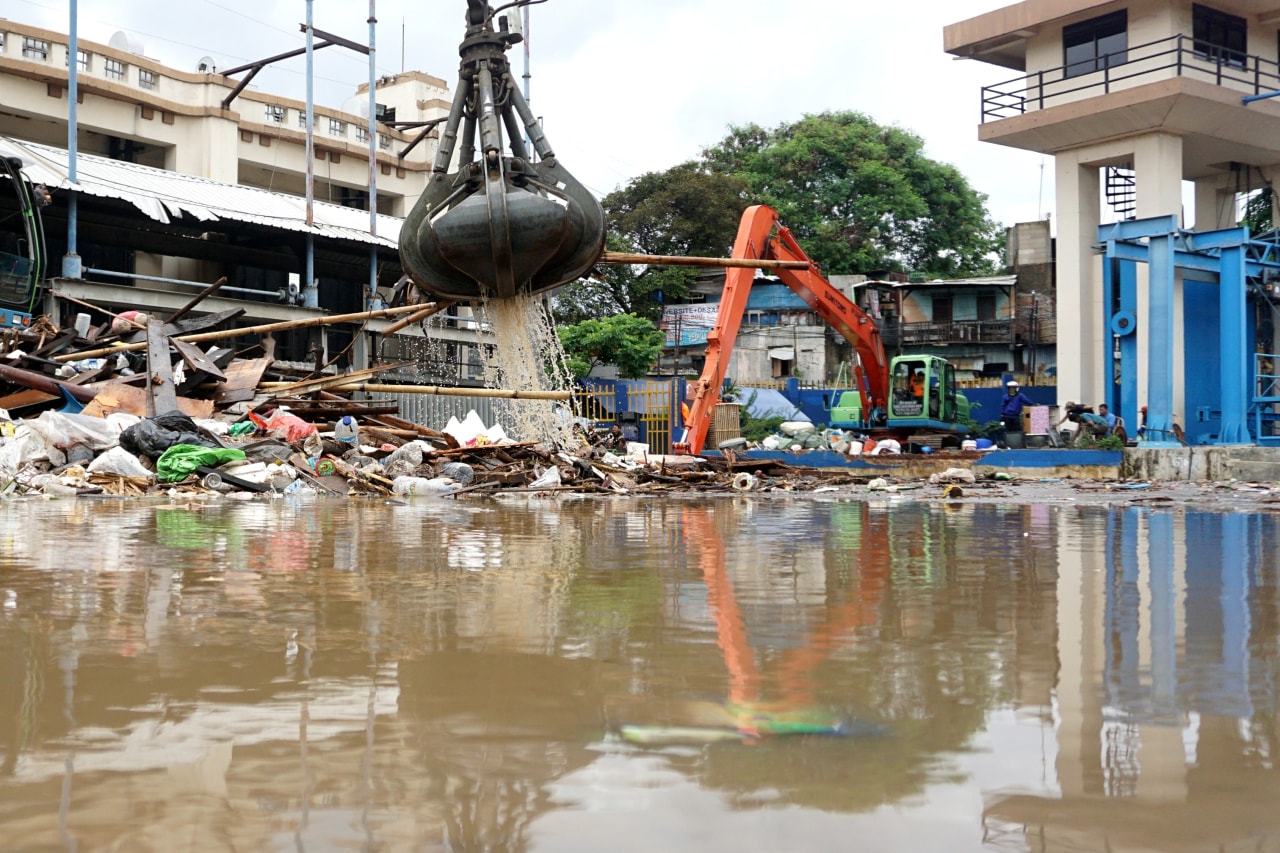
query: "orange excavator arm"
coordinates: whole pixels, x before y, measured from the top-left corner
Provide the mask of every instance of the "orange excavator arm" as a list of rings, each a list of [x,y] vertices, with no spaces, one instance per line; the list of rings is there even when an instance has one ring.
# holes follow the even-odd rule
[[[744,212],[732,252],[732,258],[806,262],[808,269],[779,269],[778,277],[830,326],[838,331],[854,348],[860,363],[858,387],[865,413],[886,404],[889,390],[889,366],[879,330],[872,318],[824,278],[816,264],[807,256],[787,228],[779,224],[777,211],[763,205],[754,205]],[[697,454],[702,451],[755,275],[755,269],[731,268],[726,271],[726,282],[715,324],[708,334],[704,370],[693,386],[683,440],[676,444],[675,451]]]

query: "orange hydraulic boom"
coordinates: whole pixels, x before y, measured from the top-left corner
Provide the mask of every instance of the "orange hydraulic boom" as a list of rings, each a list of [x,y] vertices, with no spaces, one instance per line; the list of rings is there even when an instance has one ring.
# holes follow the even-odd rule
[[[788,228],[779,224],[777,211],[763,205],[754,205],[744,212],[732,252],[733,259],[741,258],[807,262],[808,269],[778,269],[777,276],[827,323],[852,344],[859,358],[858,385],[864,412],[886,405],[889,389],[889,364],[878,328],[870,316],[825,279],[817,266],[803,251]],[[674,448],[677,453],[699,454],[702,450],[715,406],[718,400],[755,273],[755,269],[731,268],[726,270],[726,281],[715,325],[708,333],[705,365],[700,378],[694,383],[683,438]]]

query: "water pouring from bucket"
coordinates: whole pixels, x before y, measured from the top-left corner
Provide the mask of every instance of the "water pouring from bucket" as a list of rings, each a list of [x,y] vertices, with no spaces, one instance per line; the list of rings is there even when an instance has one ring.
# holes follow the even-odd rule
[[[424,289],[445,298],[471,300],[541,292],[582,276],[596,263],[604,249],[604,215],[600,203],[563,167],[517,86],[505,53],[523,38],[483,0],[468,0],[466,34],[460,46],[461,63],[457,87],[427,186],[402,226],[399,249],[404,270]],[[518,16],[521,7],[537,0],[517,0],[498,9]],[[448,172],[456,146],[459,157],[457,171]],[[536,161],[524,143],[522,128],[531,142]]]

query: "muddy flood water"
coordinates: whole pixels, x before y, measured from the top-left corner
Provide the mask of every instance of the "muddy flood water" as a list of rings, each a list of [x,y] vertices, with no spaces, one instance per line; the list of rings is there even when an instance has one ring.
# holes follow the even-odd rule
[[[439,501],[400,505],[361,500],[188,503],[78,499],[0,503],[0,849],[8,851],[655,851],[1280,850],[1278,515],[1142,508],[867,503],[840,499],[546,500],[517,502]]]

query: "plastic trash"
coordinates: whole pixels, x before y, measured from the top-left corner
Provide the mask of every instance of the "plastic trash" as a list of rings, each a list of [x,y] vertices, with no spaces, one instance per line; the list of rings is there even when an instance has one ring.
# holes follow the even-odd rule
[[[79,445],[86,446],[98,452],[120,444],[120,432],[115,426],[100,418],[54,411],[45,411],[38,418],[26,420],[27,425],[42,437],[47,444],[64,450]]]
[[[755,488],[757,483],[757,478],[751,474],[746,472],[740,472],[733,477],[732,488],[737,491],[749,491]]]
[[[864,451],[869,453],[869,455],[894,454],[901,454],[901,443],[893,439],[884,439],[875,443],[874,447],[869,451]]]
[[[279,437],[288,442],[294,442],[301,441],[311,434],[317,431],[314,425],[281,408],[275,410],[269,418],[264,419],[252,412],[247,413],[249,418],[260,429]]]
[[[154,480],[156,475],[142,465],[138,458],[121,447],[117,446],[110,449],[93,460],[88,466],[87,470],[91,473],[101,473],[112,474],[129,477],[138,477]]]
[[[167,449],[156,461],[157,477],[161,482],[175,482],[183,480],[202,466],[213,467],[246,458],[244,452],[234,448],[213,448],[179,444]]]
[[[392,494],[405,497],[428,496],[439,496],[454,491],[455,482],[446,477],[427,478],[404,476],[395,479],[392,484]]]
[[[339,441],[349,444],[354,444],[358,441],[359,433],[359,426],[357,420],[353,417],[349,415],[345,415],[335,424],[334,433],[334,437]]]
[[[145,419],[119,434],[119,444],[134,455],[158,458],[172,446],[181,445],[216,448],[221,447],[213,439],[203,435],[190,417],[176,411],[166,413]]]
[[[929,477],[930,484],[949,483],[972,483],[976,482],[976,477],[971,470],[964,468],[954,468],[954,467],[934,474]]]
[[[421,465],[423,461],[423,454],[421,446],[415,442],[410,442],[396,449],[384,460],[383,464],[389,467],[394,463],[401,462],[406,462],[412,467],[416,467]]]
[[[967,439],[961,442],[961,449],[964,451],[975,451],[978,449],[977,442],[972,439]]]
[[[994,475],[994,479],[1000,481],[1011,481],[1015,479],[1015,475],[1007,472],[998,472]]]
[[[551,466],[541,475],[529,484],[529,488],[536,489],[553,488],[561,485],[562,481],[559,469],[555,466]]]
[[[466,485],[470,484],[474,481],[475,477],[474,469],[468,464],[461,462],[452,462],[443,466],[440,471],[440,474],[453,480],[460,484]]]

